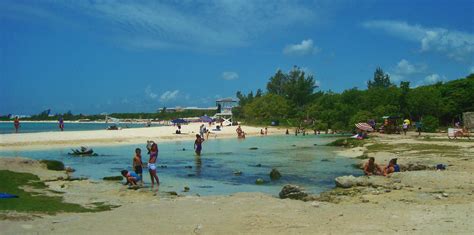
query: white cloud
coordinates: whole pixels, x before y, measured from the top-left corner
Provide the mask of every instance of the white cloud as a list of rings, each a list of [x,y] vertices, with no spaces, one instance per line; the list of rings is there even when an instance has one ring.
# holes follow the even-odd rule
[[[239,78],[239,75],[235,72],[223,72],[222,75],[222,79],[227,80],[235,80]]]
[[[153,99],[155,99],[159,96],[156,93],[152,92],[151,87],[151,85],[148,85],[145,89],[145,93],[147,97]]]
[[[395,67],[395,72],[399,74],[408,75],[412,74],[419,73],[423,72],[426,68],[426,66],[424,65],[416,65],[412,64],[408,61],[406,59],[402,59],[402,60],[398,62],[396,68]]]
[[[442,77],[438,74],[432,74],[427,76],[426,76],[424,80],[424,84],[434,84],[441,81],[442,79],[443,81],[443,77]]]
[[[368,21],[362,24],[365,27],[371,29],[380,29],[392,35],[406,40],[418,42],[420,43],[421,51],[433,51],[444,54],[450,58],[457,60],[465,60],[470,58],[474,53],[474,34],[441,28],[430,28],[419,25],[411,25],[405,22],[397,21],[377,20],[375,21]]]
[[[303,40],[301,43],[297,44],[290,44],[286,46],[283,50],[283,53],[287,55],[306,55],[315,53],[319,50],[315,45],[314,47],[313,40],[311,39],[305,39],[307,40]]]
[[[163,93],[160,97],[160,101],[163,102],[165,102],[176,99],[179,92],[179,90],[176,90],[172,91],[167,91]]]
[[[389,76],[391,81],[394,82],[398,82],[402,81],[405,77],[403,75],[397,74],[393,74],[387,73]]]

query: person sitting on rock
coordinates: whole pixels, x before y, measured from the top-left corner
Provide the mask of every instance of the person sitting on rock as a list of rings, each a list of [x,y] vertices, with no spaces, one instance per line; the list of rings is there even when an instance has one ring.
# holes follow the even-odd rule
[[[397,158],[396,158],[389,160],[389,164],[385,167],[384,171],[384,175],[386,175],[390,174],[394,172],[400,172],[400,168],[398,164],[397,163]]]
[[[130,172],[126,170],[122,170],[121,172],[122,176],[126,178],[127,182],[124,184],[127,185],[136,186],[137,184],[141,179],[139,175],[133,172]]]
[[[364,166],[364,171],[365,175],[369,175],[367,176],[374,175],[384,175],[384,171],[382,167],[375,163],[375,161],[374,157],[370,157],[368,161]]]

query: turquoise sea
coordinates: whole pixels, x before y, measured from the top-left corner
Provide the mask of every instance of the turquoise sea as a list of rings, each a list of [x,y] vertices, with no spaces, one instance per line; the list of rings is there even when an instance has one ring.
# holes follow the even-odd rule
[[[54,122],[20,122],[20,127],[19,132],[22,133],[41,132],[45,132],[60,131],[59,126],[58,128],[58,123]],[[72,131],[95,130],[103,130],[112,124],[100,123],[92,123],[86,122],[82,123],[80,122],[76,123],[72,123],[66,122],[65,124],[64,131]],[[15,131],[13,124],[13,122],[0,122],[0,134],[14,133]],[[125,128],[133,128],[144,127],[144,123],[120,123],[118,127]],[[158,124],[151,124],[155,126]]]
[[[351,167],[355,160],[337,156],[335,152],[338,148],[323,145],[338,137],[306,136],[290,136],[281,136],[250,137],[244,140],[232,139],[211,139],[203,143],[203,152],[200,158],[194,157],[193,141],[183,141],[159,143],[158,174],[161,181],[160,191],[175,191],[181,194],[220,195],[226,195],[238,192],[262,192],[277,196],[284,184],[295,184],[303,186],[312,193],[318,193],[334,187],[334,177],[351,174],[356,175],[362,175],[361,171]],[[98,180],[105,176],[120,175],[120,170],[125,169],[131,170],[131,165],[135,147],[141,148],[143,153],[143,160],[147,162],[145,143],[141,145],[128,145],[109,147],[92,147],[99,156],[93,157],[75,157],[68,155],[69,149],[63,149],[32,151],[0,151],[0,156],[18,156],[36,159],[51,159],[63,161],[66,165],[77,169],[73,176],[80,177],[88,177]],[[281,172],[282,178],[276,181],[270,181],[269,174],[273,167]],[[144,168],[144,175],[145,183],[151,182],[148,173]],[[255,180],[261,178],[267,182],[263,185],[256,185]],[[181,192],[184,186],[189,186],[191,190],[187,193]],[[242,171],[241,176],[233,173],[237,171]],[[254,151],[250,148],[259,148]]]

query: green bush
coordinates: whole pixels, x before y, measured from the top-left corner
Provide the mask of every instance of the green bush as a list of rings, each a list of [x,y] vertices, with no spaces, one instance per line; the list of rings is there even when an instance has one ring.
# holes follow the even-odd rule
[[[46,164],[48,170],[63,171],[65,168],[64,164],[60,161],[54,160],[42,160],[39,162]]]
[[[425,116],[422,121],[423,123],[423,130],[426,132],[436,132],[439,127],[439,119],[435,117],[431,116]]]

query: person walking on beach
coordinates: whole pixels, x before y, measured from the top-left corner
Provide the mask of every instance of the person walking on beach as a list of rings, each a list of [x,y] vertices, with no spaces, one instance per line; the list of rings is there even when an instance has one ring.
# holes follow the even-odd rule
[[[58,124],[61,131],[65,130],[64,129],[64,122],[63,117],[60,117],[58,121],[59,124]]]
[[[147,141],[147,148],[149,152],[150,157],[148,162],[148,166],[151,179],[151,186],[152,190],[154,188],[155,180],[158,187],[160,183],[156,171],[156,163],[158,155],[158,148],[157,144],[153,141]]]
[[[13,125],[15,128],[15,133],[18,133],[18,129],[20,129],[20,118],[17,117],[19,116],[16,116],[14,122],[13,120]]]
[[[198,134],[196,134],[196,139],[194,143],[194,147],[196,155],[199,156],[201,155],[202,145],[202,144],[204,141],[204,139]]]
[[[142,167],[143,165],[141,153],[141,149],[140,148],[136,148],[135,151],[135,155],[133,159],[132,165],[135,172],[140,178],[140,182],[143,186],[143,172]]]
[[[415,125],[416,129],[418,133],[418,136],[422,135],[421,134],[422,128],[422,124],[421,120],[415,123]]]

